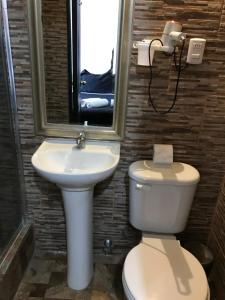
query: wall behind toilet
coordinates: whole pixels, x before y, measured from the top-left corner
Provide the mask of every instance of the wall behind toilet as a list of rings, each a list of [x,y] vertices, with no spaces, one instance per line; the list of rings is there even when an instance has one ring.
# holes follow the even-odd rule
[[[130,226],[128,221],[128,180],[127,171],[130,163],[140,159],[150,159],[152,154],[152,143],[170,143],[174,145],[175,160],[189,163],[198,168],[201,174],[201,182],[199,186],[184,237],[206,241],[208,236],[214,209],[221,180],[225,172],[225,79],[225,8],[225,0],[200,1],[196,0],[185,1],[146,1],[136,0],[134,15],[134,24],[133,35],[135,41],[152,36],[161,36],[166,20],[175,19],[183,23],[185,32],[191,37],[202,37],[207,39],[207,46],[203,64],[198,66],[191,66],[184,71],[181,78],[178,102],[173,112],[166,116],[157,116],[147,104],[148,69],[136,65],[137,53],[133,48],[131,62],[128,106],[125,138],[122,144],[120,163],[112,179],[98,185],[95,192],[94,207],[94,242],[95,252],[102,252],[104,238],[111,238],[115,246],[114,251],[118,253],[133,246],[137,240],[137,231]],[[33,169],[30,162],[31,156],[43,138],[35,136],[32,100],[30,56],[26,0],[8,0],[9,10],[10,27],[17,95],[20,131],[24,165],[25,183],[27,198],[27,214],[34,224],[37,250],[44,254],[66,250],[65,221],[61,195],[59,189],[38,176]],[[168,58],[160,56],[155,60],[162,63],[156,76],[157,86],[154,90],[154,98],[165,103],[166,99],[164,95],[165,89],[171,95],[175,75],[172,70],[168,73]]]
[[[221,189],[219,194],[217,203],[214,215],[208,242],[210,248],[214,254],[214,262],[211,275],[212,281],[214,282],[215,288],[216,299],[221,300],[225,299],[225,177],[222,182]]]

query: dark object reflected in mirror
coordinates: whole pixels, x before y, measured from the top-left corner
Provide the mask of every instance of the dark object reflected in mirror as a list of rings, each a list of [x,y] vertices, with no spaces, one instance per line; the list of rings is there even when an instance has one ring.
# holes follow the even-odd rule
[[[114,92],[115,76],[110,68],[110,70],[103,74],[93,74],[85,70],[82,71],[80,77],[81,82],[79,95],[78,100],[80,104],[80,121],[82,124],[87,120],[89,125],[108,126],[112,126],[113,119],[114,101]]]
[[[120,17],[120,0],[84,0],[80,1],[72,0],[42,0],[42,6],[44,58],[45,66],[46,107],[47,119],[48,123],[76,124],[82,125],[87,121],[88,125],[93,126],[112,127],[114,110],[116,102],[115,94],[116,90],[115,85],[115,79],[117,75],[118,55],[118,46]]]

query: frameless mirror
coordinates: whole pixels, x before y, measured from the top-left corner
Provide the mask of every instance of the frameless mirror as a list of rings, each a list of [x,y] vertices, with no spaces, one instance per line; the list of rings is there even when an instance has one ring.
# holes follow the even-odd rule
[[[132,14],[133,10],[133,0],[28,0],[32,57],[33,91],[36,130],[38,134],[64,136],[75,136],[85,125],[85,130],[90,138],[119,139],[123,136],[127,93],[128,71],[131,43]]]

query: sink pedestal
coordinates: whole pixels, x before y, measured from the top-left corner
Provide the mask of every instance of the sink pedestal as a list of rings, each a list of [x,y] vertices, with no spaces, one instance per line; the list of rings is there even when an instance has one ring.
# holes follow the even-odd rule
[[[37,172],[44,178],[57,185],[61,189],[62,193],[65,211],[67,234],[68,275],[68,284],[72,289],[79,290],[85,289],[89,284],[93,275],[93,245],[92,227],[93,229],[92,215],[93,189],[96,184],[110,177],[115,170],[119,162],[120,152],[120,143],[112,141],[86,141],[85,148],[81,149],[77,148],[74,140],[62,139],[46,139],[32,156],[32,164]]]
[[[93,242],[92,229],[93,225],[92,220],[92,210],[93,188],[87,189],[75,189],[77,190],[63,189],[62,187],[62,193],[63,199],[66,218],[67,240],[67,253],[68,269],[67,273],[68,285],[71,288],[77,290],[85,289],[89,284],[92,278],[93,274]]]

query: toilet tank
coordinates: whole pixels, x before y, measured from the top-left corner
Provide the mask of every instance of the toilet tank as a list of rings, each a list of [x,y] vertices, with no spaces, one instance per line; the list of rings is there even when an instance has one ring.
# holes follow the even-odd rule
[[[199,172],[193,167],[187,164],[181,163],[175,163],[168,165],[155,164],[151,161],[144,160],[146,161],[138,161],[130,165],[129,170],[130,183],[129,190],[129,196],[130,206],[129,204],[130,220],[131,224],[136,228],[143,231],[157,233],[174,234],[183,231],[186,225],[195,193],[197,185],[200,179]]]

